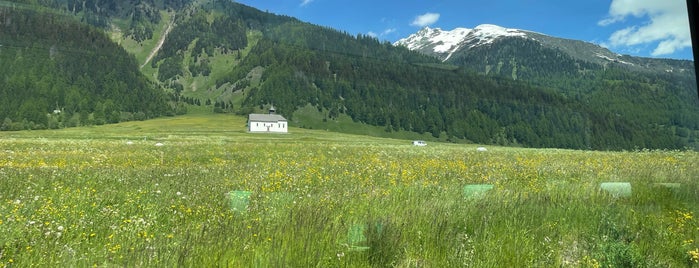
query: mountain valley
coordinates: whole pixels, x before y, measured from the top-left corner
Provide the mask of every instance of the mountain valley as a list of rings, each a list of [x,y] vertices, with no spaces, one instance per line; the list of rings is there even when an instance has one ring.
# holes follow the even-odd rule
[[[679,149],[699,147],[699,107],[692,61],[640,58],[616,54],[595,44],[558,38],[528,31],[485,25],[448,31],[426,28],[394,45],[363,34],[355,35],[266,12],[225,0],[167,2],[156,0],[117,3],[95,9],[86,4],[82,10],[68,0],[39,1],[28,1],[27,6],[44,6],[33,10],[55,10],[59,17],[70,17],[83,25],[99,29],[136,59],[131,66],[152,83],[148,88],[162,91],[168,108],[158,114],[182,114],[198,106],[207,106],[214,111],[244,115],[263,110],[272,104],[295,126],[342,131],[368,126],[379,128],[387,135],[425,135],[438,140],[514,146],[612,150],[647,148]],[[46,96],[41,106],[24,108],[34,114],[33,118],[8,110],[0,114],[6,123],[4,130],[27,128],[17,123],[34,121],[34,128],[60,127],[91,124],[90,118],[103,118],[102,112],[91,105],[74,106],[58,90],[56,94],[34,93],[30,96]],[[126,104],[112,101],[109,106],[110,122],[134,119],[135,110]],[[51,126],[38,115],[52,111],[70,106],[76,122],[65,124],[69,119],[59,118]],[[3,15],[25,12],[29,9],[0,6]],[[56,43],[53,39],[39,36],[35,39],[47,49]],[[7,31],[7,23],[0,30],[2,39],[16,36]],[[27,45],[16,45],[17,52],[28,53],[32,51]],[[20,54],[0,51],[0,55],[17,60]],[[109,85],[95,87],[101,92],[110,91]],[[15,80],[29,79],[18,73]],[[0,85],[8,85],[9,79],[3,78]],[[73,72],[72,67],[64,67],[62,71]]]

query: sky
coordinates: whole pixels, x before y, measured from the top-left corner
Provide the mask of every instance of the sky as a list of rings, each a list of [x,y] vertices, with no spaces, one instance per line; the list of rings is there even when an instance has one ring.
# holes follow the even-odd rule
[[[682,59],[692,59],[691,40],[685,0],[582,0],[578,1],[556,0],[350,0],[233,0],[239,3],[277,14],[291,16],[305,22],[333,28],[353,35],[362,34],[374,36],[382,41],[394,42],[418,31],[423,27],[438,28],[448,31],[458,27],[473,28],[482,24],[493,24],[508,28],[527,30],[558,37],[587,41],[603,46],[616,53],[647,57]]]

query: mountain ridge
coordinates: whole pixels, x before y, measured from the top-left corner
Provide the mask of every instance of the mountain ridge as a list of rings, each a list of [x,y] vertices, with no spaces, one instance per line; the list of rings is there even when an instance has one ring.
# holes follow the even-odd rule
[[[516,36],[524,36],[523,30],[505,28],[492,24],[481,24],[472,29],[460,27],[450,30],[443,30],[440,28],[423,27],[420,31],[407,37],[394,42],[394,45],[400,46],[404,46],[412,50],[418,50],[425,53],[427,49],[432,48],[432,52],[442,60],[447,61],[453,53],[463,48],[467,45],[471,47],[487,44],[498,38]],[[473,41],[477,43],[469,43]]]
[[[455,54],[463,53],[479,47],[491,44],[496,41],[508,38],[523,38],[539,42],[542,46],[559,50],[576,59],[603,66],[611,64],[622,64],[637,70],[651,68],[657,71],[678,72],[683,72],[694,68],[690,60],[637,57],[619,54],[597,44],[585,41],[557,37],[532,31],[512,28],[507,28],[491,24],[482,24],[471,29],[462,27],[458,27],[451,30],[443,30],[439,28],[433,28],[425,27],[413,34],[394,42],[395,46],[402,46],[412,50],[436,57],[448,64]]]
[[[364,35],[356,35],[300,21],[292,17],[276,15],[226,0],[180,1],[182,8],[163,9],[165,2],[161,0],[143,0],[147,5],[116,3],[110,8],[95,10],[109,15],[103,18],[86,16],[91,10],[74,14],[87,24],[95,23],[108,33],[117,27],[124,35],[110,34],[114,41],[133,54],[139,53],[139,64],[148,57],[141,51],[152,49],[167,28],[164,18],[176,17],[175,23],[156,56],[140,71],[166,92],[174,113],[187,112],[184,104],[213,106],[213,112],[226,112],[244,115],[261,110],[273,103],[292,125],[335,130],[338,125],[352,126],[369,125],[389,133],[407,133],[426,134],[440,140],[513,146],[613,150],[644,148],[680,149],[690,146],[699,149],[699,114],[696,101],[688,97],[686,86],[693,77],[649,68],[632,69],[621,61],[642,65],[645,59],[625,59],[605,65],[591,63],[563,50],[567,44],[576,44],[570,51],[589,51],[584,42],[575,42],[489,25],[463,30],[452,38],[444,38],[438,49],[450,53],[447,61]],[[110,110],[112,115],[124,114],[123,107]],[[592,53],[592,60],[604,59],[598,55]],[[137,19],[127,14],[146,14]],[[49,108],[43,105],[36,117]],[[121,77],[115,75],[112,80],[117,83]],[[134,12],[118,12],[130,8]],[[304,115],[296,117],[302,109]]]

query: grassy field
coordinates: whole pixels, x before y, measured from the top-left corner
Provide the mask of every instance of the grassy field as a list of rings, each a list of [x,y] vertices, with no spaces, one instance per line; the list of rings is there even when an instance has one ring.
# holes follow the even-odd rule
[[[51,131],[0,132],[0,267],[80,267],[89,266],[112,267],[217,267],[528,267],[675,267],[696,266],[699,259],[698,187],[699,153],[675,151],[604,152],[490,147],[484,152],[476,150],[477,145],[430,143],[425,147],[413,147],[408,140],[387,139],[292,128],[290,134],[246,134],[244,118],[227,115],[190,115],[139,122]]]

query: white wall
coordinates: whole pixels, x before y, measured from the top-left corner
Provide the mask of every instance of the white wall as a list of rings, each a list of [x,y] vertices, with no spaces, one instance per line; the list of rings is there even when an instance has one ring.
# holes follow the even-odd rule
[[[282,121],[274,123],[270,122],[260,122],[253,121],[249,122],[249,131],[252,132],[269,132],[282,133],[286,133],[288,132],[287,127],[287,122]]]

